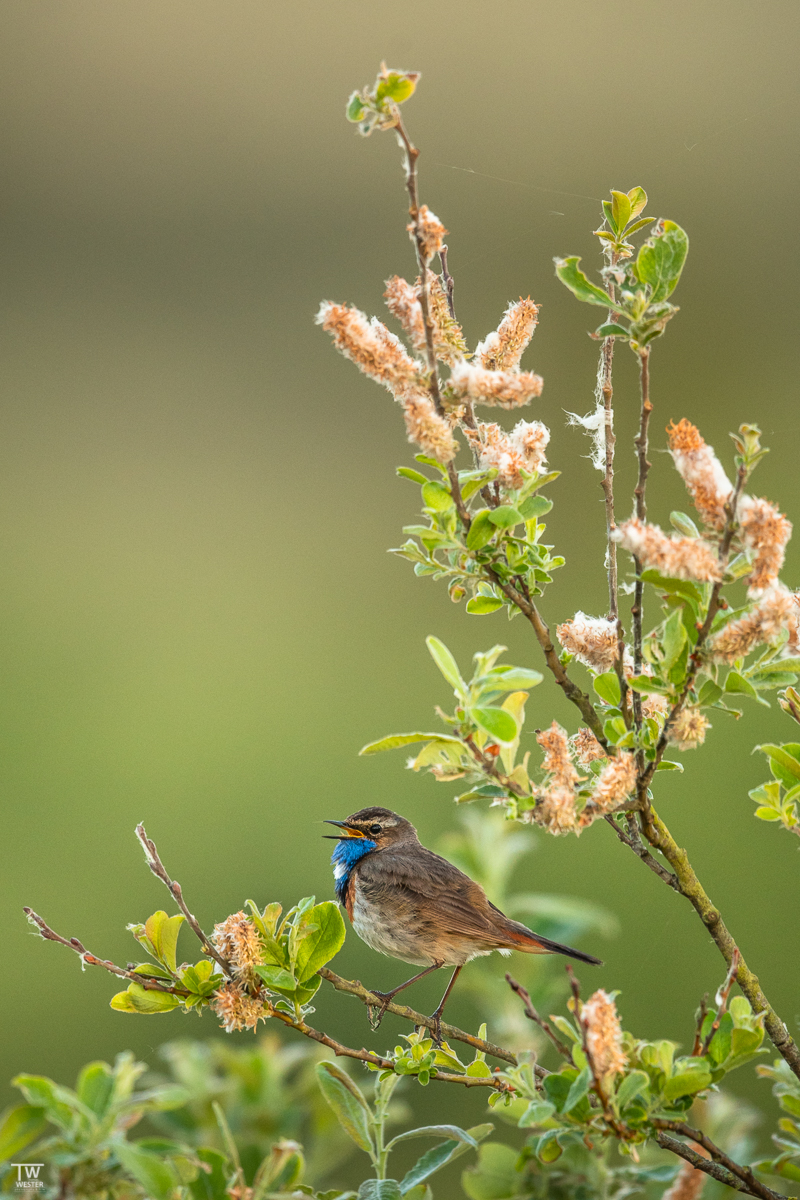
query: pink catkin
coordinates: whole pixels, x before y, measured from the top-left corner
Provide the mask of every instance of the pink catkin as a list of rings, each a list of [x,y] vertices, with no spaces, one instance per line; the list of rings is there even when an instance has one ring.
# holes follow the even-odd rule
[[[740,501],[738,511],[742,540],[754,556],[753,564],[748,583],[751,591],[757,591],[769,587],[777,578],[784,564],[786,546],[791,536],[792,526],[786,517],[769,500],[743,496]]]
[[[711,446],[706,443],[695,426],[684,418],[677,425],[673,423],[667,428],[670,450],[674,463],[682,478],[703,521],[717,531],[723,528],[727,516],[725,508],[733,492],[733,487]]]
[[[797,605],[796,597],[779,582],[766,591],[752,610],[739,618],[729,621],[713,639],[709,646],[710,657],[715,660],[730,663],[747,656],[757,645],[774,643],[780,636],[784,628],[789,628],[791,641],[792,623],[794,619],[796,637]]]
[[[447,420],[438,414],[428,393],[420,388],[414,388],[398,393],[397,397],[403,405],[406,427],[409,439],[427,453],[445,465],[454,459],[458,451],[458,445],[454,439],[451,427]]]
[[[467,350],[461,327],[450,316],[447,299],[440,277],[429,271],[427,275],[429,310],[432,322],[434,348],[437,358],[452,366]],[[426,352],[426,334],[420,299],[421,284],[419,278],[413,286],[400,276],[394,276],[386,282],[384,297],[391,313],[400,323],[413,348],[420,352]]]
[[[442,223],[426,205],[422,205],[419,210],[418,219],[420,242],[420,249],[423,259],[426,264],[441,250],[444,238],[447,232]],[[414,223],[410,223],[407,227],[411,239],[416,242],[416,231]]]
[[[325,331],[331,333],[335,346],[363,372],[390,390],[411,385],[419,379],[423,371],[422,364],[411,358],[396,336],[375,318],[368,320],[364,313],[352,307],[323,301],[316,319]]]
[[[616,622],[603,618],[593,618],[579,611],[571,620],[557,626],[556,631],[558,639],[563,648],[573,655],[582,663],[600,673],[613,669],[618,653],[618,635]]]
[[[489,334],[476,348],[475,360],[481,367],[491,370],[508,370],[518,367],[524,351],[530,342],[538,322],[538,306],[527,297],[509,305],[498,329]]]
[[[460,360],[452,369],[450,384],[457,397],[492,406],[511,409],[525,405],[532,399],[542,394],[543,379],[536,374],[516,371],[494,371]]]
[[[540,471],[546,462],[545,451],[550,435],[546,427],[540,422],[528,422],[520,421],[511,433],[506,433],[498,424],[481,422],[475,430],[465,428],[464,433],[477,455],[481,468],[498,470],[497,480],[501,487],[516,489],[521,487],[525,481],[524,471],[530,474]]]
[[[638,558],[644,567],[654,568],[667,577],[704,582],[718,582],[722,577],[720,563],[712,547],[702,539],[686,537],[671,537],[663,533],[658,526],[644,523],[637,518],[632,518],[620,525],[613,535],[617,542]]]

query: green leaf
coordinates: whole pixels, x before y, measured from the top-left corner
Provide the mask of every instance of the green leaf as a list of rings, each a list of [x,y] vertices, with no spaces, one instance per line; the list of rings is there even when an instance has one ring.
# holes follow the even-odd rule
[[[146,1015],[152,1015],[169,1012],[179,1006],[180,1002],[179,998],[173,994],[145,988],[138,984],[132,982],[126,991],[115,995],[110,1002],[110,1006],[117,1011],[126,1012],[134,1012]]]
[[[591,1081],[591,1073],[588,1067],[582,1070],[572,1084],[561,1111],[565,1114],[569,1113],[587,1094]]]
[[[629,226],[625,232],[627,238],[642,228],[652,223],[656,218],[652,217],[648,217],[640,220]]]
[[[683,773],[684,769],[683,765],[681,763],[662,759],[656,768],[657,771],[677,771]]]
[[[475,596],[469,600],[466,606],[467,613],[474,615],[486,615],[494,612],[503,607],[504,601],[496,597],[486,596]]]
[[[228,1160],[225,1155],[218,1151],[205,1147],[196,1150],[197,1157],[209,1170],[199,1170],[196,1178],[188,1183],[188,1187],[192,1200],[230,1200],[227,1190],[228,1170]]]
[[[268,988],[281,991],[294,992],[297,987],[298,981],[291,972],[277,965],[269,964],[255,965],[254,970],[264,982]]]
[[[625,193],[613,190],[611,191],[612,201],[611,203],[613,220],[616,227],[620,232],[624,230],[628,223],[631,217],[632,207],[630,197]]]
[[[695,538],[699,537],[699,531],[693,520],[686,514],[680,511],[673,511],[670,515],[670,521],[674,528],[684,536]]]
[[[702,686],[698,695],[698,705],[703,706],[712,705],[717,703],[723,693],[723,689],[714,681],[709,678]]]
[[[664,683],[651,677],[642,675],[643,676],[633,676],[628,681],[630,687],[635,691],[646,694],[669,695],[671,691],[670,687]]]
[[[461,676],[454,657],[445,645],[437,638],[429,635],[426,639],[427,648],[438,668],[446,680],[453,688],[456,693],[462,696],[466,694],[467,688]]]
[[[454,501],[450,492],[440,483],[433,481],[427,481],[422,487],[422,499],[425,506],[435,511],[446,511],[454,507]]]
[[[640,1070],[632,1070],[621,1082],[615,1096],[616,1101],[620,1111],[635,1097],[645,1092],[648,1088],[649,1078],[647,1074]]]
[[[180,927],[185,919],[184,915],[178,914],[170,918],[165,911],[157,911],[145,922],[145,932],[153,947],[157,958],[161,961],[172,971],[176,971],[176,953],[177,941]]]
[[[630,332],[623,326],[614,322],[605,322],[596,329],[594,335],[596,338],[617,337],[622,337],[627,338]]]
[[[396,474],[401,477],[406,478],[418,484],[423,485],[429,482],[428,477],[421,473],[411,468],[404,466],[396,468]]]
[[[662,640],[662,644],[664,655],[664,667],[668,670],[675,664],[680,655],[687,640],[687,635],[683,620],[682,609],[675,609],[666,620]]]
[[[543,1124],[552,1117],[556,1110],[554,1105],[548,1101],[540,1100],[535,1100],[529,1103],[527,1107],[518,1120],[518,1126],[524,1128]]]
[[[544,496],[535,493],[518,506],[518,511],[524,520],[533,520],[545,515],[553,508],[553,502]]]
[[[621,696],[620,682],[616,672],[610,671],[594,677],[593,684],[594,691],[604,702],[612,707],[616,707],[620,704]]]
[[[490,1142],[481,1146],[477,1165],[463,1172],[461,1180],[462,1188],[471,1200],[503,1200],[518,1195],[521,1177],[517,1169],[519,1154],[513,1147],[497,1142]]]
[[[501,505],[489,512],[489,519],[494,526],[500,529],[512,528],[523,521],[522,515],[515,507],[508,505]]]
[[[346,116],[347,120],[353,123],[358,123],[363,119],[366,111],[364,104],[358,92],[353,92],[348,101],[346,109]]]
[[[403,102],[411,96],[415,90],[417,77],[401,72],[390,71],[386,76],[380,77],[376,90],[376,99],[380,101],[387,100],[398,104]]]
[[[449,1140],[427,1151],[408,1172],[400,1184],[401,1195],[408,1196],[413,1188],[417,1187],[433,1174],[447,1164],[460,1157],[472,1147],[476,1146],[481,1137],[485,1137],[493,1129],[492,1125],[485,1125],[468,1132],[469,1142],[458,1140]]]
[[[364,1096],[356,1085],[344,1071],[332,1062],[322,1062],[317,1065],[316,1072],[319,1085],[325,1099],[332,1109],[343,1128],[360,1149],[369,1154],[374,1152],[371,1130],[371,1114]]]
[[[479,511],[472,519],[466,542],[467,548],[476,552],[486,546],[496,532],[496,528],[491,519],[491,510],[487,508]]]
[[[435,733],[416,732],[405,734],[390,735],[363,747],[359,752],[359,756],[377,753],[402,747],[421,742],[436,741],[461,744],[459,739],[450,735]]]
[[[12,1085],[20,1089],[29,1105],[44,1111],[45,1118],[64,1129],[70,1129],[80,1108],[76,1096],[69,1089],[61,1087],[46,1077],[23,1074],[12,1078]]]
[[[509,744],[516,740],[518,733],[517,722],[507,710],[493,706],[474,706],[469,709],[469,714],[479,727],[491,737],[499,742]]]
[[[113,1142],[114,1153],[125,1171],[145,1189],[148,1196],[156,1200],[171,1200],[174,1189],[180,1185],[181,1180],[174,1166],[159,1156],[141,1148],[136,1144],[119,1139]]]
[[[396,1135],[387,1145],[388,1150],[399,1142],[419,1137],[442,1137],[464,1143],[472,1147],[476,1147],[478,1142],[466,1131],[455,1125],[431,1125],[421,1127]]]
[[[529,689],[541,683],[543,678],[542,674],[537,671],[525,668],[510,667],[506,668],[495,668],[497,689],[512,691]]]
[[[663,221],[658,231],[640,248],[636,261],[636,275],[641,282],[649,284],[653,290],[649,299],[650,306],[665,300],[671,295],[678,282],[688,253],[688,236],[676,223],[669,221]]]
[[[318,903],[307,915],[307,919],[317,926],[317,930],[300,944],[295,963],[295,970],[300,983],[306,983],[328,962],[338,953],[344,943],[346,932],[344,922],[338,905],[330,901]]]
[[[370,1179],[360,1185],[357,1195],[357,1200],[401,1200],[400,1184],[395,1179],[386,1179],[382,1180]]]
[[[698,1069],[689,1071],[679,1072],[665,1082],[663,1094],[666,1100],[673,1100],[683,1096],[692,1095],[710,1086],[712,1080],[711,1071]]]
[[[114,1081],[111,1069],[105,1062],[97,1061],[85,1065],[79,1075],[76,1089],[78,1097],[82,1103],[99,1117],[104,1115],[113,1091]]]
[[[562,259],[555,259],[557,277],[568,287],[579,300],[616,311],[625,317],[625,310],[611,300],[605,291],[590,281],[578,265],[581,261],[580,257],[575,256]]]
[[[26,1104],[11,1109],[5,1113],[0,1124],[0,1162],[8,1161],[33,1142],[44,1132],[47,1126],[47,1121],[44,1108]]]
[[[631,207],[629,220],[638,217],[646,206],[648,198],[644,189],[640,186],[636,186],[627,193]]]
[[[791,743],[780,745],[764,743],[753,748],[764,753],[770,758],[770,764],[776,776],[788,787],[793,787],[800,778],[800,745]]]
[[[725,683],[724,692],[732,694],[743,694],[748,696],[763,704],[767,703],[760,698],[754,685],[737,671],[731,670],[726,678]]]

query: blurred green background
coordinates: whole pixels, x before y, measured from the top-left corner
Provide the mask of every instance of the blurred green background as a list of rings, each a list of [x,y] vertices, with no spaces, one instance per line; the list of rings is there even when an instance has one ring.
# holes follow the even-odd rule
[[[682,223],[692,241],[675,320],[653,353],[654,445],[650,515],[663,523],[685,500],[664,450],[666,421],[688,415],[726,456],[728,429],[757,420],[772,448],[756,486],[798,518],[800,430],[797,420],[797,4],[786,2],[476,2],[381,7],[359,3],[6,1],[2,6],[3,318],[2,519],[3,1025],[1,1083],[21,1068],[70,1081],[81,1062],[129,1047],[149,1062],[162,1040],[215,1034],[214,1021],[124,1017],[107,1007],[114,981],[32,936],[20,913],[26,903],[98,954],[126,962],[134,945],[124,928],[169,900],[146,869],[132,829],[142,819],[203,923],[221,919],[251,896],[262,903],[333,894],[321,822],[377,801],[410,816],[429,845],[455,823],[450,788],[404,773],[402,755],[358,760],[359,746],[389,731],[430,725],[433,704],[449,700],[422,640],[434,632],[464,660],[500,639],[518,664],[539,665],[526,628],[497,616],[470,619],[437,587],[385,552],[413,516],[416,494],[392,469],[412,456],[392,401],[335,354],[311,319],[323,296],[380,313],[384,278],[413,271],[398,150],[391,135],[360,141],[342,115],[348,92],[373,80],[379,61],[424,72],[406,116],[421,153],[422,196],[447,225],[459,314],[472,343],[495,326],[507,301],[530,293],[544,308],[528,363],[546,378],[535,413],[552,428],[551,463],[562,470],[548,532],[569,561],[543,604],[548,619],[604,610],[602,495],[581,432],[565,428],[564,411],[591,408],[597,352],[585,333],[597,320],[554,280],[552,256],[575,252],[595,260],[599,201],[612,188],[646,187],[653,211]],[[753,818],[748,792],[766,773],[751,745],[793,736],[790,720],[775,706],[716,726],[704,753],[686,755],[687,775],[659,780],[660,807],[793,1032],[799,1020],[797,842]],[[620,989],[625,1024],[643,1035],[689,1039],[695,1003],[721,980],[720,959],[697,919],[601,827],[578,840],[544,838],[519,887],[597,900],[620,917],[620,938],[594,946],[607,962],[590,982]],[[619,496],[631,493],[636,390],[633,355],[618,349]],[[384,989],[407,970],[375,955],[351,936],[336,967]],[[365,1014],[344,996],[323,996],[317,1018],[333,1033],[369,1042]],[[560,696],[544,685],[530,696],[528,726],[575,719]],[[465,1119],[482,1120],[482,1097],[447,1095]],[[477,1023],[468,996],[455,994],[450,1018]],[[438,979],[414,990],[417,1007],[435,1006]],[[757,1099],[769,1091],[745,1070],[737,1086]],[[798,541],[790,549],[787,583],[800,583]]]

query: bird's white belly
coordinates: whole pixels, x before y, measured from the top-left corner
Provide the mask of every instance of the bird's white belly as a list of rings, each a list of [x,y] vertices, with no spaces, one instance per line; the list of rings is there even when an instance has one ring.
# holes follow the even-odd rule
[[[420,930],[411,927],[401,919],[385,920],[379,907],[363,902],[356,885],[352,911],[352,924],[357,934],[365,943],[378,952],[413,965],[428,966],[437,961],[449,966],[462,965],[473,958],[491,953],[491,949],[480,948],[461,939],[437,938],[433,940],[421,935]]]

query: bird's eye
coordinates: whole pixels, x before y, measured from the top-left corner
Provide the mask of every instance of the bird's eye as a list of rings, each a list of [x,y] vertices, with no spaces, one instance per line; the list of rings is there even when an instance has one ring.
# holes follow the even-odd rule
[[[376,835],[381,833],[381,826],[378,824],[374,824],[370,826],[369,831],[372,834]]]

